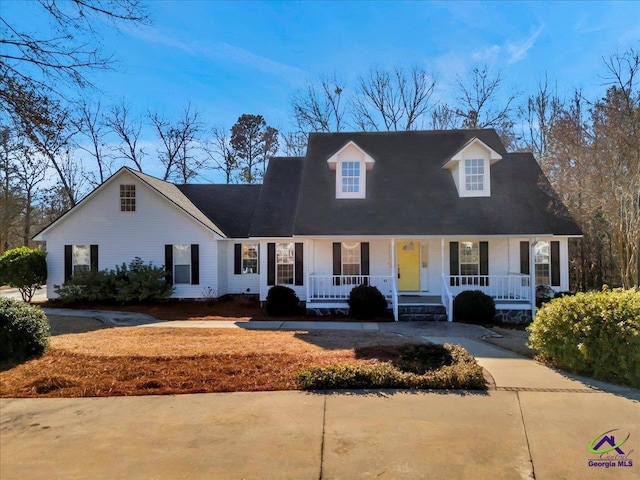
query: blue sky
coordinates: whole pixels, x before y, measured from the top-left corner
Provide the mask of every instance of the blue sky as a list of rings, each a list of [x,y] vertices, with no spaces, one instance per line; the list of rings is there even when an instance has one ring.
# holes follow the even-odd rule
[[[106,75],[104,83],[112,96],[129,98],[143,108],[165,109],[169,112],[191,101],[212,121],[231,126],[241,113],[262,114],[269,122],[285,130],[290,129],[290,96],[309,81],[334,72],[351,84],[372,66],[419,65],[437,74],[439,88],[437,93],[445,99],[452,95],[457,76],[463,76],[474,66],[486,64],[504,76],[505,85],[526,93],[531,91],[546,70],[562,91],[580,87],[597,95],[601,90],[602,57],[640,43],[640,2],[310,2],[252,2],[160,1],[151,3],[152,27],[129,29],[106,45],[114,45],[121,62],[121,73]]]
[[[262,114],[270,125],[285,131],[292,129],[290,114],[290,96],[310,80],[335,73],[353,86],[357,76],[376,64],[384,67],[418,65],[434,73],[438,82],[436,96],[444,101],[453,100],[456,77],[464,76],[475,66],[487,65],[503,76],[504,86],[529,95],[545,71],[563,93],[580,86],[587,96],[602,95],[602,57],[633,47],[640,50],[640,2],[621,1],[607,2],[480,2],[464,1],[442,2],[364,2],[268,2],[176,1],[165,0],[148,2],[152,25],[145,27],[127,27],[118,33],[105,30],[104,48],[118,59],[117,71],[92,73],[92,78],[102,91],[91,95],[105,106],[122,99],[141,115],[149,109],[176,116],[188,102],[198,108],[207,124],[230,127],[242,113]],[[30,1],[5,0],[2,7],[7,18],[18,15],[38,29],[40,19],[32,16]]]

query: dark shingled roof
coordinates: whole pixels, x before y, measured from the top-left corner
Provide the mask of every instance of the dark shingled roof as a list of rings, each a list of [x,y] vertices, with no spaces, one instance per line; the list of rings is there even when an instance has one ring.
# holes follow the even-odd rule
[[[293,235],[297,204],[304,158],[296,157],[275,157],[270,160],[268,168],[264,178],[264,184],[258,200],[254,218],[250,233],[251,237],[285,237]]]
[[[473,130],[311,134],[303,170],[294,231],[294,235],[465,235],[536,234],[581,235],[580,229],[568,215],[565,207],[556,200],[547,180],[531,154],[507,154],[495,130]],[[441,167],[475,136],[504,157],[491,167],[491,197],[460,198],[449,170]],[[373,168],[366,173],[366,199],[335,199],[335,172],[328,169],[327,160],[349,142],[353,141],[376,161]]]
[[[175,185],[201,212],[223,231],[228,238],[248,238],[250,228],[257,202],[262,186],[257,185],[196,184]]]

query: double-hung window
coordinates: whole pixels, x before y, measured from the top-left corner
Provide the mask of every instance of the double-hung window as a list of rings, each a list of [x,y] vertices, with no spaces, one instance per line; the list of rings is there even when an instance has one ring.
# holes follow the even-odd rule
[[[173,275],[173,280],[175,284],[191,284],[191,245],[173,245],[173,266],[174,270]]]
[[[484,191],[484,180],[485,172],[484,159],[477,158],[475,159],[466,159],[464,163],[465,181],[465,188],[467,192],[480,191]]]
[[[358,242],[354,243],[341,243],[341,271],[343,276],[361,276],[361,244]],[[358,280],[355,278],[347,278],[344,279],[346,284],[358,284]]]
[[[87,272],[90,270],[91,266],[90,249],[89,245],[73,245],[72,250],[72,271],[74,276],[82,272]]]
[[[360,181],[361,177],[360,170],[360,162],[354,161],[345,161],[341,163],[342,186],[342,193],[347,194],[360,194]]]
[[[242,248],[241,253],[242,257],[242,265],[241,272],[244,274],[251,274],[258,273],[258,244],[242,244]]]
[[[276,246],[276,285],[291,285],[294,283],[295,261],[295,243],[278,243]]]
[[[536,285],[550,285],[551,259],[550,242],[545,241],[536,242],[534,249],[535,269],[535,279]]]
[[[459,242],[459,255],[460,275],[465,276],[475,276],[479,275],[479,266],[480,262],[479,253],[479,242]]]

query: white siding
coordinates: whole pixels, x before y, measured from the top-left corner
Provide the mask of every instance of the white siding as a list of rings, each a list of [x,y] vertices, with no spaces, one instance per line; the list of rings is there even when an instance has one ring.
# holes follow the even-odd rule
[[[230,293],[228,285],[228,276],[227,272],[228,264],[228,251],[230,247],[230,242],[222,240],[217,242],[218,244],[218,290],[216,293],[216,298]]]
[[[248,274],[234,274],[234,266],[235,244],[238,243],[259,243],[256,241],[243,241],[238,240],[226,242],[226,268],[219,271],[226,272],[227,293],[234,294],[258,294],[260,290],[260,273]],[[259,257],[259,262],[261,262],[263,256],[266,256],[266,247],[260,246]],[[260,263],[260,272],[263,266]]]
[[[98,245],[98,269],[112,269],[123,263],[128,263],[138,256],[146,263],[151,262],[157,266],[163,266],[165,262],[164,256],[165,244],[198,244],[200,256],[200,285],[177,285],[173,296],[177,298],[200,298],[208,287],[218,292],[217,268],[218,264],[216,235],[202,226],[138,179],[125,171],[80,205],[43,236],[46,242],[48,274],[47,295],[51,298],[55,298],[53,286],[64,282],[64,246],[68,244],[75,245]],[[136,212],[120,212],[119,184],[136,184]]]

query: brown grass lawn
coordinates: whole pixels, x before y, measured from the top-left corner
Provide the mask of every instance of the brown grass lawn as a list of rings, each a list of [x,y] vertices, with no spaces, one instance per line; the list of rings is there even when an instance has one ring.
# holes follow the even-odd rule
[[[237,330],[124,327],[98,330],[84,333],[66,334],[52,337],[50,349],[44,356],[13,367],[7,365],[0,373],[0,397],[74,397],[244,391],[288,390],[297,388],[291,377],[299,368],[340,363],[370,363],[387,360],[395,356],[395,346],[408,343],[407,339],[393,335],[370,332],[316,331],[308,332],[257,331]]]

